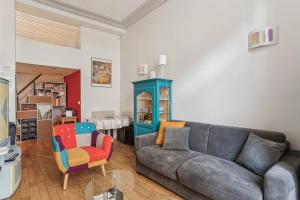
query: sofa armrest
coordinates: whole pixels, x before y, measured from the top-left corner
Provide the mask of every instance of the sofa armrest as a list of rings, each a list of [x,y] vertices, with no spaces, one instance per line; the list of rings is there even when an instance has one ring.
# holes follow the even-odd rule
[[[135,150],[137,151],[143,147],[153,145],[155,144],[155,141],[157,137],[157,132],[152,133],[138,136],[135,137]]]
[[[300,151],[289,151],[278,163],[268,170],[264,177],[264,200],[299,200],[299,189],[300,167]]]

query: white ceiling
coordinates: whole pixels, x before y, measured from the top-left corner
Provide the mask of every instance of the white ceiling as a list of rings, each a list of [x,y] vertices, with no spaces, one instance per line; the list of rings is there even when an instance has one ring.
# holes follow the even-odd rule
[[[53,0],[55,1],[65,5],[73,7],[83,11],[92,13],[96,15],[100,15],[120,22],[122,21],[137,9],[145,3],[151,1],[149,0],[87,0]]]
[[[162,4],[168,0],[33,0],[33,1],[58,9],[77,15],[117,27],[126,28],[133,24],[151,12]],[[17,0],[20,2],[24,2],[26,0]]]

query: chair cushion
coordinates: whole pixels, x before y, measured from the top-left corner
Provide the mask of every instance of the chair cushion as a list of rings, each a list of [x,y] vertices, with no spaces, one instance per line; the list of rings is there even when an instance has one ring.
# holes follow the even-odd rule
[[[263,176],[266,172],[269,169],[276,163],[277,163],[282,156],[285,152],[287,147],[287,143],[280,143],[268,140],[265,139],[251,133],[248,138],[247,141],[237,159],[236,162],[247,168],[257,174]]]
[[[84,150],[88,153],[89,157],[89,162],[93,162],[98,161],[104,159],[105,159],[107,153],[102,149],[100,148],[89,146],[85,146],[80,148]]]
[[[165,134],[163,148],[165,150],[179,150],[188,151],[189,149],[188,143],[189,137],[190,128],[187,127],[183,128],[174,128],[166,127],[165,130]]]
[[[157,172],[171,179],[176,180],[177,180],[177,174],[176,172],[178,167],[182,165],[182,163],[201,154],[200,152],[190,151],[165,150],[164,150],[158,145],[155,145],[151,146],[147,146],[142,148],[136,152],[136,154],[137,158],[140,163]]]
[[[162,121],[161,120],[160,125],[157,137],[155,144],[159,145],[163,145],[164,141],[164,136],[165,128],[167,127],[180,128],[184,127],[185,123],[186,122],[182,122],[172,121],[173,122],[167,121]]]
[[[83,122],[79,123],[75,123],[74,125],[75,127],[76,134],[89,134],[94,131],[96,130],[95,124],[90,122]]]
[[[230,200],[234,199],[253,200],[262,200],[263,197],[262,192],[262,187],[263,181],[261,177],[233,162],[206,154],[202,154],[197,157],[190,160],[182,164],[182,166],[177,170],[179,182],[187,187],[208,197],[213,199],[220,200]]]
[[[58,125],[54,126],[54,136],[60,136],[63,144],[64,145],[66,149],[76,148],[77,146],[75,134],[74,124],[64,124],[62,125]]]
[[[87,164],[89,161],[89,154],[84,149],[80,148],[72,148],[67,150],[68,164],[69,162],[70,167],[78,166],[80,165]]]

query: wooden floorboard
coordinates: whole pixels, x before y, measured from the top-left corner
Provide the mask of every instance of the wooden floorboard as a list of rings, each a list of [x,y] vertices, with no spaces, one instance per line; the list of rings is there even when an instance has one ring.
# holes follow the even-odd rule
[[[22,151],[22,179],[20,185],[14,195],[9,199],[16,200],[84,200],[87,185],[95,175],[102,176],[101,167],[96,167],[85,171],[70,175],[68,183],[68,187],[66,191],[62,190],[63,175],[59,172],[52,154],[51,146],[49,140],[45,140],[41,141],[25,143],[20,144]],[[156,200],[160,199],[167,200],[175,200],[182,199],[172,192],[147,178],[135,172],[135,157],[132,146],[122,144],[118,142],[114,142],[114,149],[111,160],[109,162],[106,166],[106,171],[117,170],[125,170],[131,173],[129,175],[134,177],[133,187],[126,185],[122,186],[122,190],[124,193],[124,199],[133,200],[138,200],[142,199],[151,200]]]

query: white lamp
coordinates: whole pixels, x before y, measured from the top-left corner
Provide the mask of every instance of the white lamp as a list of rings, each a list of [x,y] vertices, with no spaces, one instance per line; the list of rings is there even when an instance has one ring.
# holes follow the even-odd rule
[[[161,78],[164,78],[164,74],[163,69],[166,65],[167,61],[166,63],[167,59],[167,55],[159,55],[159,59],[160,73]]]

